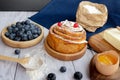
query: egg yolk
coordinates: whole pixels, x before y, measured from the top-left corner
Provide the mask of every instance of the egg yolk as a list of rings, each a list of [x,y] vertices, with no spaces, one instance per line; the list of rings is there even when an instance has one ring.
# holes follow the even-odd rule
[[[116,60],[114,55],[107,55],[103,54],[105,55],[99,55],[98,60],[102,63],[107,65],[111,65],[116,63]]]

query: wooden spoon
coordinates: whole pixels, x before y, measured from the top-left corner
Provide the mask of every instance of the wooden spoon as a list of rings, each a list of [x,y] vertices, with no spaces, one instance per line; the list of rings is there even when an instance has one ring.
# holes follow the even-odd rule
[[[29,64],[31,60],[31,57],[25,57],[25,58],[13,58],[13,57],[3,56],[3,55],[0,55],[0,60],[8,60],[8,61],[13,61],[13,62],[16,62],[22,65],[24,68],[26,68],[26,69],[36,69],[39,68],[42,65],[38,63],[38,64]],[[41,62],[41,60],[38,61]],[[34,62],[36,62],[34,61]],[[39,64],[39,65],[38,64]],[[37,66],[36,66],[37,65]]]

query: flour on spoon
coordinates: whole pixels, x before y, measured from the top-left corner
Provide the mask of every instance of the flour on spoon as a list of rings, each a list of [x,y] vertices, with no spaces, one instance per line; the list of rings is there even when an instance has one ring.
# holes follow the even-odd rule
[[[44,73],[42,72],[44,72],[46,68],[46,64],[41,60],[40,55],[34,55],[32,56],[28,55],[25,57],[31,57],[29,62],[26,64],[25,63],[26,69],[26,73],[29,75],[30,79],[31,80],[40,80],[44,77]]]

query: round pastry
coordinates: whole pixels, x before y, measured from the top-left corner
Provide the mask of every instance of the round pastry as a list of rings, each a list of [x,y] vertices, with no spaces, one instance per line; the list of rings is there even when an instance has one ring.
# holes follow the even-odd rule
[[[87,43],[86,38],[86,33],[85,31],[78,23],[66,20],[66,21],[59,22],[54,24],[54,25],[51,26],[49,33],[47,37],[47,42],[50,47],[54,50],[58,52],[66,54],[70,54],[75,53],[80,51],[85,47]]]

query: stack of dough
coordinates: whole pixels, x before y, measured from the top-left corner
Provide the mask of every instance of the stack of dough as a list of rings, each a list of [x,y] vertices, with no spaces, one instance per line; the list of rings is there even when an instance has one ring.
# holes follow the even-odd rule
[[[47,42],[50,47],[56,51],[62,53],[68,54],[75,53],[80,51],[85,47],[87,43],[86,38],[86,33],[85,31],[78,23],[66,20],[67,21],[58,22],[60,23],[55,23],[55,24],[51,26],[49,33],[47,37]]]

